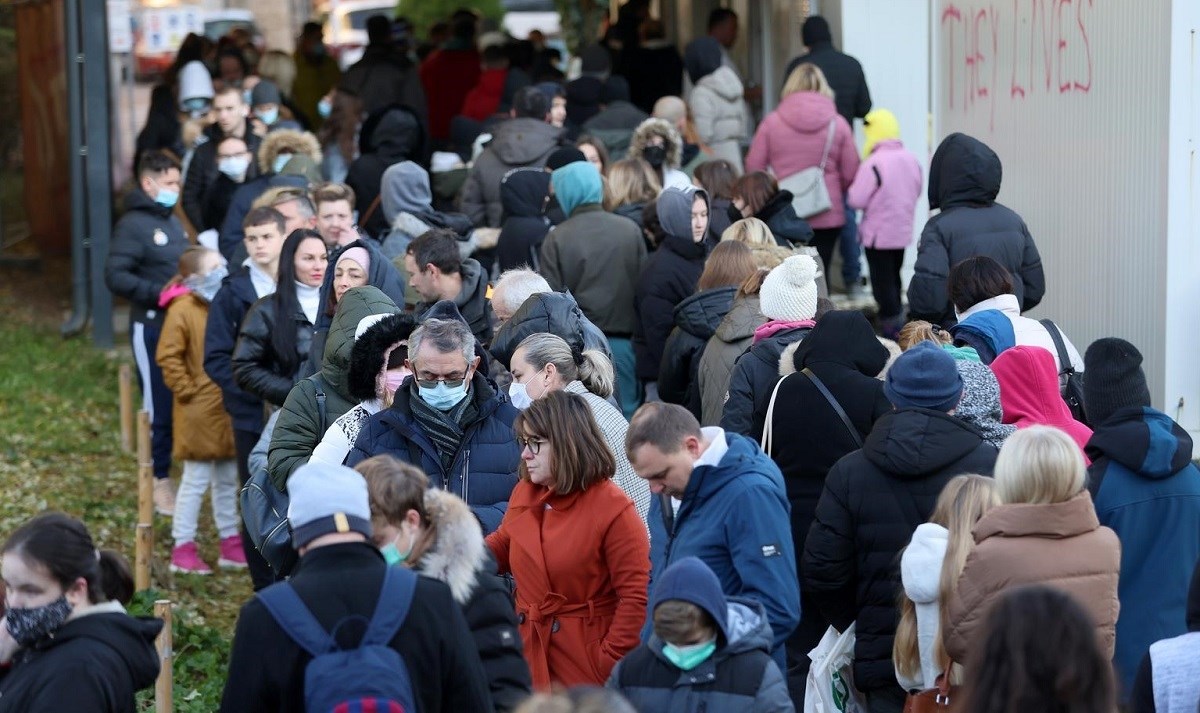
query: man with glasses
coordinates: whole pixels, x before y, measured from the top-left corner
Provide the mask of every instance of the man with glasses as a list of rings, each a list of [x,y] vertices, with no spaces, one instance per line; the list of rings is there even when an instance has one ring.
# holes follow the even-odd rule
[[[367,458],[386,453],[418,467],[428,474],[432,484],[465,499],[480,522],[485,535],[499,527],[518,476],[520,450],[514,436],[513,423],[519,411],[478,372],[480,361],[475,349],[475,338],[449,299],[432,306],[423,323],[408,337],[409,357],[404,364],[414,374],[396,391],[392,407],[373,416],[362,429],[346,462],[350,467]]]
[[[219,228],[225,213],[216,214],[206,210],[211,189],[223,174],[239,184],[256,175],[253,158],[263,140],[249,129],[248,110],[242,90],[229,86],[217,93],[213,100],[212,112],[216,121],[204,130],[201,143],[195,150],[188,167],[181,200],[185,214],[197,231]],[[223,140],[231,137],[242,139],[241,151],[235,151],[231,146],[222,151]],[[241,179],[235,179],[230,175],[244,160],[246,167],[241,170]],[[247,171],[253,172],[249,177]]]

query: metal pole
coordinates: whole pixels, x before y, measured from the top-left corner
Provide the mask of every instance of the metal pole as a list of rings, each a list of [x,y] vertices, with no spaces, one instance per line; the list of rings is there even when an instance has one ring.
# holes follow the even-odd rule
[[[63,337],[71,337],[80,333],[86,325],[88,310],[86,231],[86,189],[83,173],[83,154],[86,150],[83,142],[84,126],[81,79],[80,8],[83,0],[65,0],[64,7],[65,24],[67,92],[69,117],[69,150],[72,282],[72,316],[59,328]]]
[[[87,156],[86,160],[88,251],[91,281],[91,311],[94,344],[101,348],[111,348],[113,344],[112,297],[103,279],[105,262],[108,254],[112,223],[111,197],[113,193],[111,151],[111,99],[109,87],[107,4],[99,2],[82,3],[83,19],[81,36],[84,56],[84,97],[86,116]]]

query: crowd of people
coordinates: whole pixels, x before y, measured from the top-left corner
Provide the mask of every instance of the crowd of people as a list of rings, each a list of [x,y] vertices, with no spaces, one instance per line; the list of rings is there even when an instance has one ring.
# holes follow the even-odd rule
[[[1002,161],[982,140],[954,133],[939,143],[924,183],[922,162],[903,147],[896,116],[872,105],[861,65],[833,47],[829,23],[815,15],[802,26],[807,52],[790,64],[777,109],[756,122],[762,90],[745,81],[727,51],[739,37],[736,13],[714,10],[706,34],[677,51],[644,0],[629,0],[600,43],[584,48],[569,76],[539,33],[522,42],[484,31],[474,12],[458,11],[417,47],[407,22],[372,16],[364,59],[340,73],[315,24],[305,25],[294,52],[250,57],[236,46],[189,38],[155,98],[105,272],[110,290],[130,303],[132,344],[152,429],[156,510],[173,519],[171,569],[183,577],[213,573],[196,548],[199,508],[210,490],[222,568],[248,569],[256,592],[239,614],[221,710],[624,711],[807,710],[828,669],[809,653],[853,631],[847,707],[878,713],[955,708],[974,711],[1196,711],[1200,688],[1200,478],[1188,433],[1153,405],[1137,347],[1111,336],[1078,350],[1054,322],[1023,317],[1047,292],[1037,245],[1017,212],[997,202]],[[96,550],[83,523],[55,512],[30,519],[2,547],[8,610],[0,636],[0,710],[133,711],[133,692],[154,680],[156,623],[123,613],[133,585],[119,554]],[[237,502],[247,483],[280,503],[287,519],[264,533]],[[923,189],[936,213],[925,222],[906,301],[899,273]],[[836,309],[829,295],[860,291],[863,252],[876,310]],[[856,147],[853,124],[862,119],[867,145]]]

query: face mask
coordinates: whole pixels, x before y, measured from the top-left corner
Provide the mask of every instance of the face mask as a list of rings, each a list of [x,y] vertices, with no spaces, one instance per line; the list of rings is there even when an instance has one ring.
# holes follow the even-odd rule
[[[647,146],[642,153],[643,157],[652,167],[656,169],[662,166],[666,157],[666,149],[662,146]]]
[[[331,115],[332,109],[332,104],[329,99],[323,98],[317,103],[317,112],[322,119],[327,118]]]
[[[71,606],[64,595],[47,605],[30,608],[11,608],[7,611],[6,627],[13,638],[21,647],[28,648],[43,638],[55,632],[66,621],[72,610]]]
[[[284,168],[291,159],[293,154],[284,153],[277,156],[273,163],[273,169],[276,174],[281,173]]]
[[[509,393],[510,399],[513,405],[520,410],[526,409],[533,403],[533,399],[529,395],[525,384],[514,381],[509,385]]]
[[[250,156],[237,156],[219,160],[218,168],[220,172],[235,181],[240,181],[246,173],[250,164]]]
[[[179,192],[166,188],[160,187],[154,199],[155,202],[166,208],[173,208],[177,203],[179,196]]]
[[[671,644],[664,644],[663,655],[673,664],[682,670],[689,671],[695,668],[712,656],[716,649],[716,639],[697,644],[678,646]]]
[[[256,112],[256,116],[268,126],[272,125],[277,121],[279,114],[278,109],[272,109],[268,111]]]
[[[199,114],[201,115],[207,112],[209,101],[205,98],[200,97],[184,100],[182,103],[183,109],[194,115]]]
[[[404,553],[400,553],[395,543],[395,539],[380,550],[386,562],[390,566],[395,566],[403,563],[407,561],[411,554],[415,543],[415,538],[410,538],[410,542],[408,550]]]
[[[456,388],[449,387],[443,382],[439,382],[433,389],[418,385],[419,397],[433,408],[442,411],[446,411],[452,408],[462,401],[467,396],[467,379]]]
[[[225,265],[220,265],[205,275],[193,275],[184,279],[183,284],[195,294],[210,303],[220,288],[224,279],[229,274]]]
[[[726,209],[727,215],[731,222],[736,222],[743,219],[742,211],[732,204],[730,204]]]
[[[388,394],[394,394],[408,377],[410,376],[411,372],[405,368],[400,370],[389,370],[385,372],[385,388]]]

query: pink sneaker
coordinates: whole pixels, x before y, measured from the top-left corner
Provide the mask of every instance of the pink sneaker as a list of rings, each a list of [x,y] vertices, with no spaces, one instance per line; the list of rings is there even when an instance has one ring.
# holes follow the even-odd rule
[[[220,554],[218,562],[219,567],[225,569],[242,569],[247,567],[247,563],[240,534],[235,534],[229,537],[221,539],[220,544]]]
[[[188,574],[207,575],[212,574],[212,570],[199,556],[195,542],[188,542],[177,546],[173,549],[170,568],[171,572]]]

